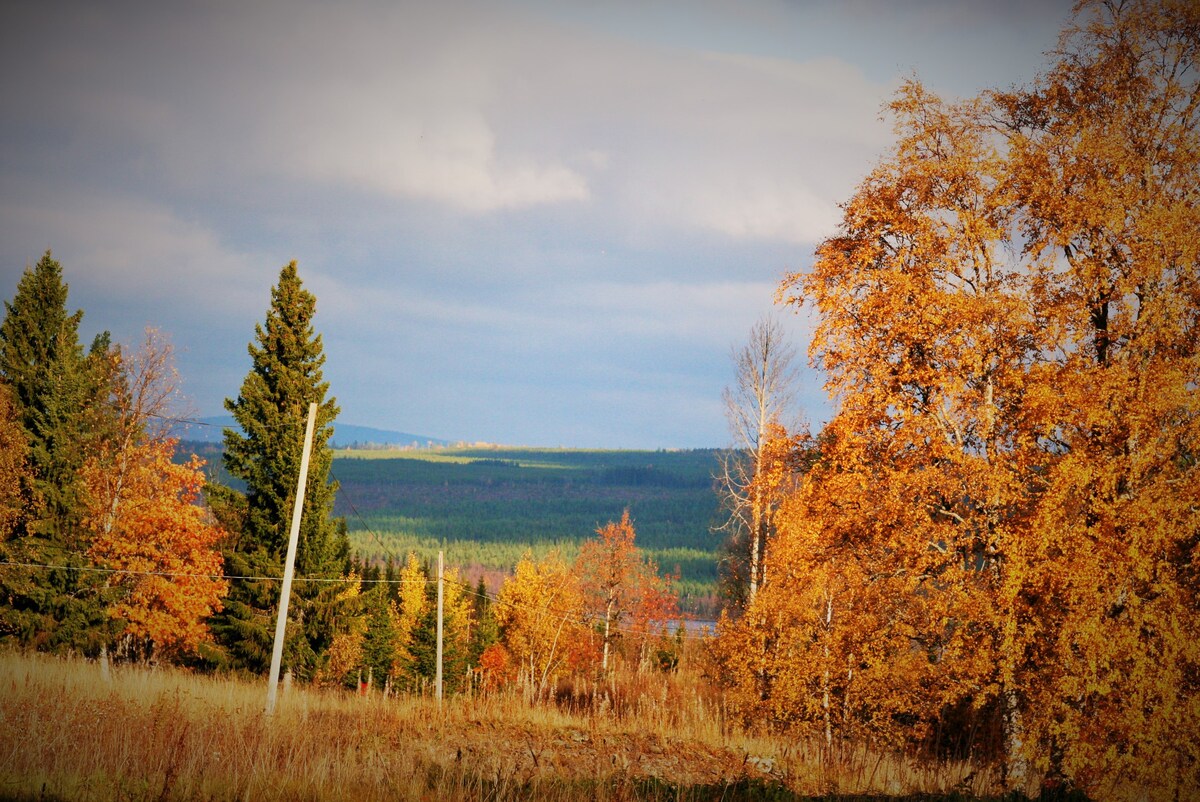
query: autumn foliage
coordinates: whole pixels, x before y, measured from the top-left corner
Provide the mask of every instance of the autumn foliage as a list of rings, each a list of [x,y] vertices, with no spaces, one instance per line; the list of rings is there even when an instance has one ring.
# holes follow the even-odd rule
[[[85,470],[85,481],[93,491],[90,521],[96,530],[90,553],[99,565],[116,572],[111,583],[124,592],[109,608],[109,615],[124,622],[124,631],[134,654],[167,656],[194,651],[209,635],[205,619],[219,609],[228,584],[221,577],[223,563],[216,545],[225,533],[209,519],[207,512],[196,504],[205,480],[202,461],[195,457],[183,464],[173,463],[174,440],[166,439],[139,444],[127,457],[129,465],[122,478],[119,506],[111,503],[115,489],[104,487],[113,475],[109,466],[93,461]]]
[[[1011,787],[1065,783],[1105,797],[1146,789],[1163,798],[1200,785],[1200,585],[1197,570],[1200,427],[1200,209],[1200,95],[1195,76],[1200,13],[1194,3],[1085,3],[1055,65],[1032,86],[948,105],[913,81],[894,100],[897,144],[845,205],[840,232],[820,245],[812,271],[787,276],[779,292],[786,303],[814,305],[821,318],[810,350],[839,406],[820,438],[820,455],[776,513],[777,540],[768,557],[769,580],[741,620],[724,624],[722,652],[737,707],[747,719],[817,734],[828,743],[847,737],[938,749],[953,726],[972,733],[975,754],[991,754]]]
[[[0,381],[0,542],[8,539],[22,524],[32,508],[32,477],[29,463],[27,439],[19,424],[17,412],[7,385]]]
[[[538,695],[545,693],[550,682],[579,662],[582,655],[595,654],[595,640],[583,625],[584,600],[577,578],[556,552],[536,561],[528,554],[518,563],[512,576],[503,584],[495,605],[495,616],[500,627],[504,644],[515,668],[517,677]]]
[[[597,530],[597,537],[584,543],[576,563],[576,574],[580,578],[586,617],[595,623],[602,636],[601,669],[607,671],[615,643],[624,640],[628,651],[627,657],[636,667],[648,658],[648,646],[664,627],[679,618],[678,603],[666,579],[660,576],[656,564],[644,556],[635,544],[636,534],[627,509],[619,522],[611,522]]]

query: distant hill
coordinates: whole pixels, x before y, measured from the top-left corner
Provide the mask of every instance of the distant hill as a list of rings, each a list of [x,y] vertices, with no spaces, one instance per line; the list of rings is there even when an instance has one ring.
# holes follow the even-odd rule
[[[332,445],[337,448],[381,446],[409,446],[428,447],[450,445],[449,441],[428,436],[335,422]],[[181,440],[194,442],[219,443],[223,440],[223,428],[237,428],[232,415],[198,418],[196,423],[180,423],[174,428],[173,434]]]

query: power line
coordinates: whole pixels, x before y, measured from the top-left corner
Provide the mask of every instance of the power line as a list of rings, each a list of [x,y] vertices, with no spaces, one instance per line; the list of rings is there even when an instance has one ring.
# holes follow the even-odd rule
[[[385,557],[400,561],[400,555],[392,548],[386,545],[360,511],[330,466],[329,477],[339,483],[339,494],[361,525],[379,547]],[[550,605],[540,606],[516,603],[511,601],[505,602],[532,612],[539,616],[560,619],[587,629],[593,623],[586,618],[580,619],[570,612],[565,612]],[[362,584],[405,584],[400,580],[352,578],[333,579],[309,577],[295,577],[299,581],[338,583],[358,582]],[[500,601],[499,595],[479,592],[476,588],[461,580],[444,577],[444,581],[457,585],[465,593],[486,598],[494,604]],[[228,428],[218,424],[192,419],[154,415],[152,416],[169,422],[198,425],[213,428]],[[614,626],[609,629],[610,633],[638,636],[645,633],[619,626]],[[256,577],[233,576],[222,578],[239,579],[265,579],[282,581],[282,577]],[[423,584],[435,584],[436,580],[427,578]]]
[[[399,558],[399,554],[394,554],[383,542],[370,526],[363,515],[358,510],[352,499],[345,493],[343,485],[334,472],[331,464],[329,472],[330,478],[338,482],[339,488],[339,493],[361,524],[364,530],[368,532],[383,551],[386,556]]]
[[[185,418],[162,415],[155,413],[146,413],[146,416],[160,420],[165,422],[200,426],[214,428],[225,428],[225,426],[190,418]]]
[[[155,576],[173,578],[202,578],[209,579],[282,581],[282,576],[212,574],[188,572],[157,571],[113,568],[100,566],[76,566],[60,564],[29,563],[0,560],[0,567],[52,570],[65,570],[82,572],[139,576]],[[297,576],[293,580],[320,583],[405,584],[405,581],[398,579],[369,579],[349,577],[331,578],[327,577]],[[426,580],[421,584],[430,584],[433,580]]]
[[[282,581],[282,576],[213,574],[203,573],[122,569],[99,566],[80,566],[19,562],[0,560],[0,567],[45,570],[62,570],[113,575],[142,576],[152,576],[168,578],[195,578],[215,580],[249,580]],[[377,579],[368,579],[360,577],[326,577],[296,576],[293,581],[333,584],[401,585],[410,584],[436,585],[436,579],[410,580],[381,578]],[[535,613],[540,616],[561,619],[585,628],[592,623],[549,605],[541,606],[514,603],[510,599],[507,603]],[[493,603],[501,602],[499,595],[479,591],[468,583],[461,580],[443,576],[443,581],[458,586],[463,593],[487,599]],[[635,630],[616,626],[610,628],[610,632],[635,636],[646,634]]]

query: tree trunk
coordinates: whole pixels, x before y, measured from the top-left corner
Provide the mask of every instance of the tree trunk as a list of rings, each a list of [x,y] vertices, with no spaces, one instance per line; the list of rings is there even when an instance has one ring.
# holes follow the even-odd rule
[[[603,650],[602,659],[602,671],[607,672],[610,647],[610,638],[612,615],[612,611],[615,600],[610,596],[606,609],[604,625]]]
[[[823,655],[825,665],[822,682],[822,704],[824,719],[824,731],[826,747],[831,747],[832,741],[832,730],[830,688],[831,673],[829,667],[830,652],[829,643],[833,608],[832,601],[832,594],[827,594],[826,599],[825,630],[825,637],[823,641]]]
[[[1004,747],[1004,760],[1002,781],[1006,789],[1024,792],[1028,780],[1028,761],[1024,754],[1024,741],[1025,735],[1022,717],[1015,688],[1008,686],[1002,692],[1002,716]]]

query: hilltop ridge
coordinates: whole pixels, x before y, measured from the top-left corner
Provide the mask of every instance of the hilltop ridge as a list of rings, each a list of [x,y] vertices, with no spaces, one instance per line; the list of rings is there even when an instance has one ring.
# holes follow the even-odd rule
[[[366,447],[410,447],[425,448],[451,445],[452,441],[430,436],[343,423],[335,421],[331,445],[335,448]],[[194,423],[178,423],[172,434],[182,441],[212,443],[222,442],[224,427],[236,428],[237,424],[231,415],[199,417]]]

